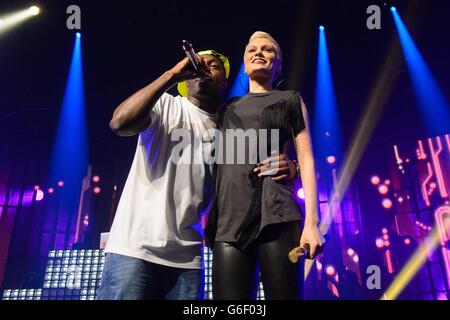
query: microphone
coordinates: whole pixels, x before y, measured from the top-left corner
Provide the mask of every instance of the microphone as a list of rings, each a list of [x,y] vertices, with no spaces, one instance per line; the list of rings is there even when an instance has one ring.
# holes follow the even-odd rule
[[[300,258],[303,257],[309,257],[310,247],[309,243],[305,243],[303,247],[298,246],[290,251],[288,255],[289,260],[293,263],[297,263]],[[330,238],[328,234],[324,235],[325,244],[330,241]]]
[[[197,73],[201,73],[200,64],[200,62],[193,48],[191,43],[186,40],[183,40],[182,43],[183,50],[184,50],[186,55],[189,59],[194,69]]]

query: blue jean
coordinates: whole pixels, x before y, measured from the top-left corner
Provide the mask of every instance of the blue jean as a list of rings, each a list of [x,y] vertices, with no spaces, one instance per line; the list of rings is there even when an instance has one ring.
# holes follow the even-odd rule
[[[202,281],[202,271],[199,269],[184,269],[165,266],[153,263],[140,259],[107,252],[100,287],[97,293],[97,300],[194,300],[203,298]]]

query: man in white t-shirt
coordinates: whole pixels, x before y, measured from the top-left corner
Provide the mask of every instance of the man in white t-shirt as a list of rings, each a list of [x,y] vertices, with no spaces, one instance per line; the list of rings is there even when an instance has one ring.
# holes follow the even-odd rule
[[[187,57],[150,84],[127,99],[115,111],[109,127],[120,136],[139,135],[135,156],[119,203],[106,248],[106,256],[101,284],[97,298],[106,300],[179,299],[191,300],[201,298],[202,268],[202,237],[200,217],[210,207],[214,193],[213,164],[202,161],[191,164],[176,163],[173,158],[173,149],[180,142],[173,138],[174,131],[180,128],[190,133],[194,143],[189,147],[193,156],[202,159],[204,154],[211,155],[213,138],[208,134],[216,127],[215,113],[222,100],[230,70],[228,58],[214,51],[210,50],[198,53],[202,68],[202,76],[191,71],[190,63]],[[180,92],[187,97],[169,95],[165,92],[177,83]]]

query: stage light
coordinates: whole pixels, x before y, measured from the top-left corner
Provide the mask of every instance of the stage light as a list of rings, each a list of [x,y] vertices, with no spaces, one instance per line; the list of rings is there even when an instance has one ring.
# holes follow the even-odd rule
[[[36,193],[35,200],[38,201],[39,201],[43,200],[44,196],[44,192],[41,190],[37,190]]]
[[[392,201],[389,199],[383,199],[382,204],[382,206],[386,209],[391,209],[393,205]]]
[[[34,190],[39,190],[40,188],[40,186],[39,185],[35,185],[34,188]]]
[[[40,8],[36,6],[33,6],[29,8],[30,14],[34,16],[38,15],[40,12]]]
[[[372,176],[371,179],[371,183],[374,185],[378,185],[380,182],[380,178],[377,176]]]
[[[60,187],[63,187],[64,185],[64,181],[58,181],[57,185]]]
[[[327,163],[331,165],[332,163],[333,165],[336,161],[336,157],[334,156],[328,156],[327,159]]]
[[[430,255],[432,255],[434,251],[440,243],[439,233],[438,228],[435,228],[426,242],[424,240],[420,246],[406,264],[381,298],[383,300],[395,300],[398,296],[410,282],[419,270],[424,264]]]
[[[76,35],[77,38],[80,38],[81,37],[81,33],[79,32],[77,32]]]
[[[388,233],[388,229],[387,228],[383,228],[382,231],[383,234],[387,234]]]
[[[380,249],[384,247],[384,243],[383,239],[379,238],[377,238],[375,242],[376,246],[376,247]]]
[[[348,248],[347,250],[347,254],[350,256],[353,256],[355,252],[354,251],[352,248]]]
[[[387,194],[389,190],[387,186],[385,185],[380,185],[378,189],[379,193],[383,195]]]
[[[353,257],[353,261],[356,263],[360,262],[359,261],[359,257],[356,255],[354,256]]]
[[[94,193],[96,194],[100,194],[101,192],[101,188],[99,187],[95,187],[93,190]]]
[[[96,177],[95,175],[92,179],[94,183],[98,183],[100,181],[100,177],[96,175]]]
[[[321,262],[317,260],[315,260],[316,262],[316,267],[318,271],[321,271],[323,268],[323,266]]]
[[[396,8],[394,7],[392,7],[390,8],[392,12],[396,12]]]
[[[392,14],[396,25],[401,45],[411,79],[418,102],[420,111],[425,123],[427,129],[430,134],[437,136],[443,134],[447,134],[450,127],[450,105],[426,63],[425,60],[403,22],[399,14],[394,10]]]
[[[87,125],[85,109],[85,102],[82,59],[82,47],[81,38],[74,36],[74,44],[66,84],[59,121],[51,158],[49,174],[49,183],[53,184],[59,181],[63,181],[66,189],[63,195],[65,206],[72,208],[78,207],[80,199],[80,193],[82,181],[86,174],[88,166],[88,146]],[[59,182],[57,186],[62,186]]]
[[[297,194],[298,198],[304,200],[305,198],[304,190],[305,189],[301,188],[297,191]]]
[[[336,272],[335,268],[332,266],[330,265],[326,267],[326,274],[330,276],[333,276]]]
[[[4,32],[18,25],[28,19],[39,14],[39,8],[35,6],[29,8],[18,11],[4,16],[2,16],[0,24],[0,33]]]
[[[404,244],[406,245],[410,245],[411,243],[411,239],[407,238],[404,239]]]
[[[314,149],[317,157],[327,159],[329,164],[335,163],[337,159],[342,159],[342,148],[341,131],[337,104],[327,44],[326,34],[323,26],[319,26],[319,45],[317,54],[316,81],[314,115],[312,127]],[[333,158],[328,158],[331,153]]]
[[[390,245],[390,241],[386,240],[385,242],[384,240],[384,245],[385,247],[389,247]]]
[[[389,240],[389,235],[388,234],[384,234],[383,236],[383,240],[387,240],[385,241]]]
[[[239,70],[235,80],[232,86],[228,97],[230,98],[243,96],[247,94],[249,90],[249,79],[246,73],[245,72],[245,66],[243,61],[242,63]]]
[[[54,191],[54,188],[49,188],[48,191],[51,195]]]

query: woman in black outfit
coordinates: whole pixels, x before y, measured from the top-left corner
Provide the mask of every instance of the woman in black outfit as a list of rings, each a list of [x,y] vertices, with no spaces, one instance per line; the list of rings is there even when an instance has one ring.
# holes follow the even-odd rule
[[[307,110],[299,94],[294,91],[281,91],[273,89],[272,84],[281,72],[282,64],[280,45],[266,32],[255,32],[250,39],[244,54],[245,71],[249,77],[249,94],[228,102],[219,120],[219,124],[224,140],[224,155],[228,156],[231,151],[227,149],[227,130],[242,130],[246,132],[263,129],[269,130],[275,129],[264,142],[269,150],[282,153],[284,144],[292,139],[295,145],[300,168],[300,173],[305,194],[306,213],[303,219],[290,181],[276,181],[265,175],[259,176],[262,167],[251,162],[251,155],[260,154],[261,141],[255,144],[245,143],[245,164],[239,164],[236,160],[231,164],[217,164],[217,194],[213,210],[208,220],[206,238],[213,251],[212,287],[214,299],[256,299],[258,276],[260,270],[266,299],[298,299],[302,297],[303,272],[302,263],[294,264],[289,261],[288,254],[294,247],[303,246],[307,243],[310,247],[310,258],[314,258],[322,248],[324,240],[318,226],[317,189]],[[258,156],[257,163],[265,161]]]

